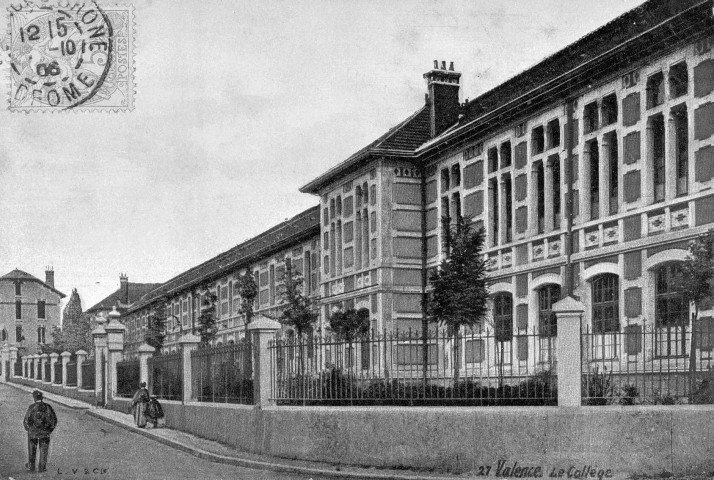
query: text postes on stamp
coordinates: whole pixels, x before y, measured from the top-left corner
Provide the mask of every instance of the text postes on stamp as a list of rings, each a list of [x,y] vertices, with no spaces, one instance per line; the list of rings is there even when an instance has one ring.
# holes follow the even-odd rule
[[[28,3],[19,5],[12,5],[9,9],[10,70],[9,109],[13,111],[97,110],[132,110],[134,101],[133,56],[133,10],[131,6],[108,5],[103,6],[95,2],[61,3],[52,6],[44,2],[38,5]]]

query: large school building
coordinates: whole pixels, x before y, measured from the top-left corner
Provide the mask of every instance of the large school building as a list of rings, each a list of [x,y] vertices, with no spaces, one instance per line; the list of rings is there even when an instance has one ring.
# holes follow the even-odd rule
[[[425,75],[427,93],[425,105],[416,105],[414,114],[367,146],[305,185],[300,191],[317,196],[320,204],[164,283],[133,304],[123,317],[131,350],[143,343],[149,313],[159,307],[169,312],[167,347],[175,350],[179,336],[191,330],[200,310],[200,295],[209,288],[217,296],[218,342],[229,343],[245,336],[245,318],[240,313],[236,276],[252,271],[259,285],[258,312],[276,312],[281,301],[276,293],[287,258],[304,274],[306,289],[320,301],[319,328],[326,332],[328,316],[337,308],[368,308],[374,330],[420,330],[425,313],[422,300],[428,288],[428,273],[440,263],[446,248],[441,220],[463,216],[486,230],[493,312],[487,321],[514,333],[506,356],[515,362],[549,354],[556,331],[550,309],[554,302],[570,293],[586,304],[585,323],[591,331],[606,338],[607,333],[652,328],[660,332],[656,355],[680,356],[686,346],[675,330],[690,323],[690,312],[671,282],[690,240],[714,225],[714,19],[710,0],[650,0],[477,98],[461,104],[460,76],[451,62],[437,61]],[[540,352],[524,352],[517,338],[523,332],[537,332],[542,340]],[[604,340],[598,354],[606,357],[618,356],[621,346]],[[703,311],[701,322],[711,322],[711,311]]]

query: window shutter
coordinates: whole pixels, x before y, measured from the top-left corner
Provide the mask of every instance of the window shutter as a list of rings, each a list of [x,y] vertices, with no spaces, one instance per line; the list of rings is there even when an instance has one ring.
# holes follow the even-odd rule
[[[625,334],[625,352],[629,355],[634,355],[639,354],[642,350],[642,327],[639,325],[629,325],[624,328]]]
[[[517,336],[517,353],[519,361],[528,361],[528,336]]]

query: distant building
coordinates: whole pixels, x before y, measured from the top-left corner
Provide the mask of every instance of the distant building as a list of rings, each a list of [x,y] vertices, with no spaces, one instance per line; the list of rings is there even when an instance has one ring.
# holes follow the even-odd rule
[[[141,283],[129,282],[126,274],[120,274],[120,285],[118,289],[85,311],[84,313],[91,315],[93,319],[98,316],[106,317],[115,307],[118,312],[123,313],[148,292],[160,286],[160,283]]]
[[[53,327],[60,325],[61,313],[60,305],[61,299],[66,296],[54,287],[54,271],[49,268],[46,272],[46,278],[44,282],[30,274],[20,270],[16,269],[0,277],[0,343],[18,347],[22,354],[34,354],[39,352],[40,346],[51,340],[51,334]]]

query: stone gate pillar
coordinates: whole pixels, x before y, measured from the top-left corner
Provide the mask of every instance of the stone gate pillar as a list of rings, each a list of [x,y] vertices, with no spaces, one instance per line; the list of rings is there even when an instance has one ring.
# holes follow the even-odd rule
[[[269,341],[275,339],[276,333],[280,328],[280,323],[274,320],[261,316],[257,316],[246,326],[252,337],[251,341],[252,345],[254,362],[253,361],[254,379],[254,405],[259,408],[263,406],[267,406],[272,404],[271,395],[271,388],[274,377],[274,371],[269,348]]]
[[[126,327],[119,321],[120,313],[116,311],[116,306],[109,314],[110,321],[105,328],[107,336],[108,359],[107,364],[107,374],[108,398],[112,399],[116,396],[117,388],[117,363],[123,359],[124,338]]]
[[[197,347],[200,342],[200,337],[192,334],[187,334],[180,338],[179,342],[180,344],[183,357],[182,361],[183,371],[183,389],[182,402],[184,403],[193,400],[193,391],[192,387],[193,383],[192,376],[191,354]]]
[[[55,366],[58,361],[59,356],[60,355],[55,352],[54,352],[49,355],[50,359],[50,377],[49,382],[52,384],[56,383],[55,382]],[[45,378],[45,382],[49,381]]]
[[[62,369],[62,387],[65,388],[67,387],[67,366],[70,360],[71,354],[71,353],[67,351],[63,351],[61,355]]]
[[[552,309],[557,318],[557,370],[558,392],[558,406],[565,407],[581,407],[582,364],[581,353],[581,327],[584,310],[584,305],[579,301],[569,296],[553,304]]]
[[[40,374],[38,378],[41,381],[47,383],[51,382],[50,378],[44,378],[47,377],[46,372],[46,366],[49,360],[49,355],[47,354],[42,354],[39,356],[40,360]]]
[[[82,365],[86,359],[88,354],[85,350],[79,350],[74,354],[76,354],[77,360],[76,369],[77,367],[77,386],[78,390],[82,388],[82,384],[83,380],[82,375]]]
[[[99,399],[100,403],[102,400],[101,396],[106,387],[106,380],[104,374],[104,367],[102,359],[106,359],[107,355],[107,334],[104,327],[105,319],[101,316],[97,316],[96,321],[97,325],[91,333],[93,338],[95,359],[95,394]]]
[[[155,348],[145,343],[138,348],[138,353],[140,365],[140,383],[146,383],[148,388],[149,377],[148,364],[148,360],[153,354],[156,350]]]

